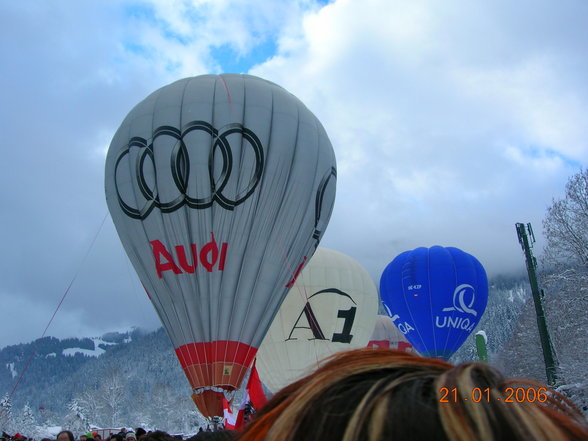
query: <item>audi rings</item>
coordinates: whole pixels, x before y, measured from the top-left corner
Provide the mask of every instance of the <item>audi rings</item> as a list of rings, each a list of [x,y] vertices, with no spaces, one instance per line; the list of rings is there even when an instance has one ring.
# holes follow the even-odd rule
[[[194,121],[185,125],[182,131],[172,126],[162,126],[156,129],[150,142],[143,138],[133,136],[116,157],[114,182],[118,200],[123,212],[130,217],[141,220],[146,218],[155,207],[166,213],[174,212],[185,205],[195,209],[209,208],[215,201],[226,210],[231,210],[249,198],[260,182],[264,167],[264,154],[262,144],[254,132],[237,123],[227,125],[218,130],[205,121]],[[233,168],[233,153],[228,138],[231,134],[240,134],[243,140],[242,146],[249,145],[255,156],[253,172],[249,180],[245,179],[245,187],[237,190],[235,195],[231,197],[225,193]],[[120,190],[118,169],[123,160],[136,162],[133,171],[133,164],[129,164],[131,171],[131,181],[134,180],[133,194],[138,195],[134,188],[138,189],[145,201],[139,206],[133,206],[129,200],[125,201]],[[189,185],[190,171],[190,153],[207,162],[207,180],[209,184],[209,194],[190,194],[190,190],[203,190]],[[162,171],[156,166],[154,146],[155,141],[165,145],[166,141],[172,145],[170,155],[170,170]],[[157,184],[157,176],[170,172],[175,196],[163,202]],[[185,142],[189,133],[193,136],[206,136],[211,138],[202,142]],[[215,177],[215,162],[222,161],[220,172]],[[208,151],[191,151],[192,148],[211,147]],[[136,157],[131,158],[131,148],[139,149]],[[145,172],[149,166],[152,170]]]
[[[335,183],[337,176],[335,167],[331,167],[322,178],[316,193],[315,202],[315,229],[313,233],[313,237],[316,241],[316,246],[317,246],[330,218],[331,212],[327,213],[323,213],[323,200],[328,191],[330,192],[329,196],[334,199],[335,195]]]

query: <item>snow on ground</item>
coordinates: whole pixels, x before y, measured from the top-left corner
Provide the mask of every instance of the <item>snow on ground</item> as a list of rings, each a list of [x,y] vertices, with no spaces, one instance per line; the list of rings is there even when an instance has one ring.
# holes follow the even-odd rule
[[[108,346],[112,345],[116,345],[118,343],[109,342],[105,341],[100,337],[93,337],[92,339],[94,342],[95,347],[97,348],[101,345]]]
[[[116,343],[104,341],[99,337],[93,337],[92,340],[93,340],[95,349],[93,350],[78,348],[68,348],[63,350],[62,353],[65,356],[74,356],[77,352],[87,356],[97,357],[103,354],[106,351],[99,346],[101,345],[105,346],[112,345],[116,345]]]
[[[6,366],[7,368],[10,372],[12,376],[12,378],[15,378],[17,375],[17,371],[15,370],[14,363],[8,363]]]
[[[54,438],[61,432],[62,428],[61,426],[44,426],[37,428],[39,429],[41,433],[51,436]]]
[[[101,355],[105,352],[105,350],[97,347],[97,348],[93,350],[78,348],[68,348],[63,350],[62,353],[65,356],[73,356],[77,353],[80,353],[84,355],[89,356],[97,357]]]

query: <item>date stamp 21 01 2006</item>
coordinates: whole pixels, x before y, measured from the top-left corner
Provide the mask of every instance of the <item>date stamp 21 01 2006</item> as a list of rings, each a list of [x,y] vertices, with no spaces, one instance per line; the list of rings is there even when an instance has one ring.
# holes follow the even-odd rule
[[[469,393],[463,394],[463,391],[458,391],[458,388],[453,388],[441,387],[440,392],[439,403],[456,403],[460,401],[471,401],[477,403],[494,401],[498,401],[506,403],[522,403],[526,402],[531,403],[537,402],[544,403],[548,400],[548,389],[544,387],[515,387],[506,387],[504,396],[493,396],[489,387],[485,388],[473,387]]]

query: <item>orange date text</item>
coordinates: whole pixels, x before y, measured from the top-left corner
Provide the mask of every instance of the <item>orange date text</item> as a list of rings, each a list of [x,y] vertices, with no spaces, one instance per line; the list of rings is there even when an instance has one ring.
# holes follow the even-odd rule
[[[535,403],[533,402],[545,403],[548,399],[548,389],[544,387],[515,387],[506,387],[502,395],[492,394],[490,388],[483,388],[475,387],[468,391],[458,390],[458,388],[451,388],[443,387],[438,391],[440,392],[439,403],[455,403],[463,401],[469,401],[477,403],[484,402],[498,401],[506,403]]]

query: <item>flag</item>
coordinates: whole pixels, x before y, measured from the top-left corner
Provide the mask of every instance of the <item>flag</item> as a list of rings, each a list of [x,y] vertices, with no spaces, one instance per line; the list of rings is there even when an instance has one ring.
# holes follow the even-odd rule
[[[237,411],[235,415],[232,410],[227,400],[223,396],[223,408],[225,423],[225,428],[232,430],[239,430],[242,428],[244,421],[244,405],[239,409]]]
[[[233,430],[240,430],[243,428],[245,421],[245,415],[246,411],[251,411],[251,406],[253,406],[254,411],[259,409],[265,405],[267,401],[254,361],[251,370],[248,382],[244,392],[244,397],[236,413],[234,413],[228,401],[223,397],[223,407],[225,423],[225,428]]]
[[[255,410],[259,410],[265,405],[267,401],[256,367],[256,360],[254,360],[249,379],[247,389],[249,400],[253,406]]]

